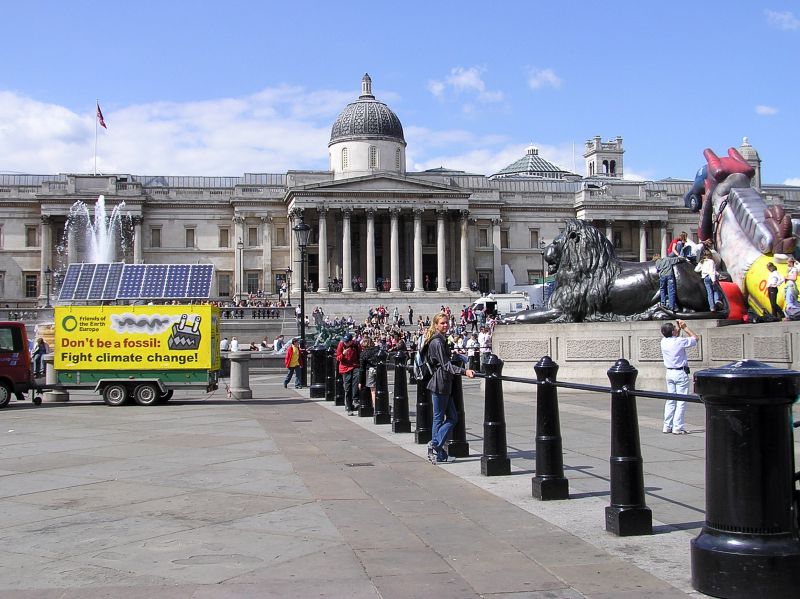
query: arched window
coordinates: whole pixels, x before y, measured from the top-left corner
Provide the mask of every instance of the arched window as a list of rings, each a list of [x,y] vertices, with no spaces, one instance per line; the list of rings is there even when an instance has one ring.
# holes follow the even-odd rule
[[[603,173],[605,175],[609,174],[609,164],[607,160],[602,161]]]
[[[615,175],[616,173],[616,162],[617,161],[614,160],[610,161],[610,173],[611,175]]]
[[[401,150],[397,147],[395,154],[395,169],[399,171],[401,170]]]
[[[342,149],[341,158],[341,164],[342,170],[347,170],[349,166],[348,149],[347,147],[346,147]]]
[[[369,169],[377,169],[377,147],[373,146],[369,146]]]

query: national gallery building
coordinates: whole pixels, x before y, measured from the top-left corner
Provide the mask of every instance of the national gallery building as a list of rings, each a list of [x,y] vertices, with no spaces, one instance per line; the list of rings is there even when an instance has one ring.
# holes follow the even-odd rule
[[[78,227],[67,225],[71,208],[79,200],[91,209],[102,193],[108,212],[124,202],[118,246],[111,262],[213,264],[212,298],[231,299],[250,293],[274,294],[288,276],[292,293],[300,292],[300,253],[292,227],[302,220],[311,227],[306,266],[306,289],[320,294],[369,292],[380,302],[380,294],[465,294],[472,286],[488,292],[510,286],[507,265],[517,284],[540,283],[543,277],[543,249],[571,217],[587,220],[606,233],[622,259],[642,261],[665,251],[669,240],[682,230],[694,232],[699,218],[684,207],[682,197],[692,184],[690,180],[625,181],[623,139],[590,138],[584,146],[585,174],[572,174],[550,163],[532,146],[514,163],[490,175],[441,168],[418,172],[406,171],[406,140],[398,116],[373,94],[371,78],[363,76],[360,95],[344,108],[333,124],[328,146],[329,170],[276,173],[246,173],[239,177],[198,177],[107,174],[0,175],[0,296],[4,305],[33,306],[42,304],[46,284],[54,293],[68,263],[92,261]],[[768,204],[782,203],[793,216],[800,216],[800,187],[761,184],[761,157],[745,139],[738,151],[757,169],[753,185],[761,190]]]

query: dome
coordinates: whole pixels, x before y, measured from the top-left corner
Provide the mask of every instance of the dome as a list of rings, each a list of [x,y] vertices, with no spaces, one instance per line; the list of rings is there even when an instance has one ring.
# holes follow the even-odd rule
[[[749,161],[754,160],[760,161],[760,157],[758,153],[754,147],[749,143],[748,137],[744,137],[742,144],[738,149],[739,152],[745,160]]]
[[[565,175],[570,173],[540,157],[538,153],[538,148],[530,144],[526,149],[526,155],[491,176],[491,178],[536,176],[537,177],[561,179]]]
[[[362,79],[362,93],[357,100],[347,105],[337,118],[332,127],[329,146],[337,142],[367,138],[372,139],[382,139],[399,142],[406,145],[401,122],[394,112],[385,104],[376,100],[372,93],[371,78],[366,73]]]

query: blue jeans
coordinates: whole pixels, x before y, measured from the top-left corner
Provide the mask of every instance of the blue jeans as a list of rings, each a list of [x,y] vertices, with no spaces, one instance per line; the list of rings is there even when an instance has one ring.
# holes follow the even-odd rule
[[[289,384],[293,375],[295,375],[295,387],[300,388],[302,384],[301,379],[301,374],[302,366],[297,366],[295,367],[289,367],[284,383],[285,386]]]
[[[458,417],[454,403],[451,395],[446,396],[431,392],[433,407],[432,442],[437,454],[438,459],[446,461],[447,455],[443,447],[452,429],[457,422]]]
[[[703,281],[706,289],[707,295],[707,299],[709,306],[709,310],[714,311],[716,310],[715,304],[719,299],[718,294],[710,277],[703,277]]]
[[[672,310],[676,309],[675,279],[673,275],[659,276],[660,298],[660,303],[667,306]]]
[[[668,431],[683,430],[685,425],[684,419],[685,409],[685,402],[677,400],[667,400],[665,403],[663,430]],[[682,370],[667,369],[666,376],[666,380],[667,392],[678,394],[688,394],[689,388],[689,375]]]

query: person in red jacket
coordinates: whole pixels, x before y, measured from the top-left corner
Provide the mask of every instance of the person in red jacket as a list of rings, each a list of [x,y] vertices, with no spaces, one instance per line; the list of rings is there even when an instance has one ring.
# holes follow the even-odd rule
[[[359,392],[358,387],[359,382],[360,350],[359,344],[355,342],[352,333],[346,333],[338,344],[336,352],[336,357],[338,364],[338,372],[342,377],[345,395],[345,404],[347,415],[353,415]]]
[[[288,348],[285,355],[285,365],[287,369],[287,374],[283,384],[286,389],[294,373],[295,376],[295,388],[302,388],[302,382],[301,377],[302,369],[304,365],[303,358],[299,343],[299,338],[295,337]]]

